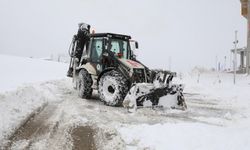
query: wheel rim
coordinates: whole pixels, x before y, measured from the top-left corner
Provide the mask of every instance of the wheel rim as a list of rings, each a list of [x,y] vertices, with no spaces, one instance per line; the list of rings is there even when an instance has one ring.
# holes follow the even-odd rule
[[[111,103],[115,102],[117,93],[118,92],[117,88],[118,89],[116,81],[116,79],[112,78],[105,78],[103,81],[103,94],[105,98],[105,102]]]

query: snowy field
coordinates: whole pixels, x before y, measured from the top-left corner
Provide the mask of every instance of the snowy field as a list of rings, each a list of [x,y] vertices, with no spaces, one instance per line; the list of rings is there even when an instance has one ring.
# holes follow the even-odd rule
[[[1,82],[0,88],[0,92],[16,89],[18,86],[22,86],[24,84],[45,81],[49,80],[65,78],[65,70],[67,70],[66,64],[60,63],[41,60],[37,59],[27,58],[18,57],[5,55],[0,55],[0,68],[2,68],[1,73],[0,84]]]
[[[146,109],[141,109],[134,113],[129,113],[124,109],[104,106],[95,95],[92,100],[85,100],[78,98],[77,94],[71,86],[71,80],[65,77],[67,68],[67,64],[53,62],[34,59],[0,55],[0,65],[2,69],[0,81],[0,149],[73,149],[82,145],[77,142],[76,137],[80,139],[88,134],[88,138],[92,140],[95,144],[97,149],[137,149],[164,150],[168,149],[189,150],[220,150],[224,149],[229,150],[250,150],[250,77],[243,75],[237,75],[237,84],[233,85],[232,74],[209,72],[205,72],[201,73],[198,84],[198,75],[195,71],[183,74],[181,79],[177,78],[178,82],[185,83],[186,86],[184,91],[188,108],[186,111],[165,109],[156,110]],[[91,129],[85,128],[88,125]]]

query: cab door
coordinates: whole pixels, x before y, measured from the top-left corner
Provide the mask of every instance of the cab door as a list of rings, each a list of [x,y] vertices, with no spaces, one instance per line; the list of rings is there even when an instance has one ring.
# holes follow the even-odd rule
[[[104,45],[103,38],[97,37],[93,37],[91,40],[90,45],[91,43],[90,51],[90,55],[91,63],[94,67],[95,69],[96,67],[97,75],[99,75],[102,70],[102,56]]]

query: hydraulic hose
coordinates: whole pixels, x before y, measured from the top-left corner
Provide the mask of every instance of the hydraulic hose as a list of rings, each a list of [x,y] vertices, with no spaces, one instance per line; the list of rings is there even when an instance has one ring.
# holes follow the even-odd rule
[[[70,44],[68,51],[69,56],[72,57],[73,57],[74,54],[72,52],[75,41],[75,39],[73,38]]]

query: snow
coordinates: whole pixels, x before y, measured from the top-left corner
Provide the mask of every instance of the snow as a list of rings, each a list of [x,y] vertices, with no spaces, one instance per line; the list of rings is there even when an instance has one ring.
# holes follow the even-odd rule
[[[0,82],[0,114],[1,112],[0,121],[0,146],[2,141],[2,140],[8,138],[15,130],[17,128],[24,123],[26,119],[40,109],[41,109],[49,102],[57,100],[52,93],[54,88],[52,84],[45,84],[40,82],[49,80],[65,78],[66,68],[66,64],[35,59],[29,58],[25,58],[12,56],[0,55],[0,67],[2,68]]]
[[[220,149],[234,150],[239,149],[244,150],[248,150],[250,146],[250,128],[246,126],[244,127],[223,127],[211,126],[198,123],[181,123],[179,124],[160,124],[150,125],[146,124],[140,125],[134,125],[126,127],[120,128],[118,131],[122,133],[122,137],[129,146],[136,144],[138,148],[142,149],[144,148],[160,150],[172,149],[185,150],[204,150],[202,149],[211,150],[222,150]]]
[[[197,75],[192,73],[186,74],[180,82],[184,83],[186,86],[184,90],[185,93],[196,94],[198,96],[191,96],[203,103],[202,99],[211,99],[211,102],[216,99],[218,104],[227,109],[232,109],[232,111],[226,112],[224,116],[219,116],[201,117],[203,116],[194,117],[198,122],[195,121],[190,123],[182,122],[175,123],[167,122],[156,123],[152,125],[146,124],[131,125],[129,124],[117,128],[125,142],[127,146],[127,149],[152,149],[163,150],[167,149],[190,150],[198,149],[201,150],[220,150],[222,149],[233,150],[237,149],[246,150],[250,149],[250,81],[250,77],[245,75],[238,75],[236,85],[233,84],[233,79],[232,74],[208,72],[200,75],[199,84],[197,81]],[[187,97],[186,99],[188,107],[192,105]],[[191,107],[187,112],[192,112]],[[201,113],[197,111],[193,113]],[[215,109],[217,107],[211,107]],[[171,113],[171,111],[167,113]]]
[[[162,106],[170,108],[174,106],[177,106],[177,94],[173,94],[175,95],[167,95],[163,97],[162,96],[159,100],[159,105],[163,105]]]
[[[130,89],[123,102],[123,106],[126,108],[128,108],[130,112],[132,112],[136,111],[137,107],[136,103],[136,99],[141,96],[145,94],[150,92],[150,90],[154,89],[154,85],[149,83],[138,83],[136,84],[130,88]],[[148,105],[149,103],[150,102],[146,102],[145,105]]]
[[[100,148],[105,149],[152,149],[163,150],[167,149],[190,150],[219,150],[223,149],[232,150],[236,149],[245,150],[250,150],[250,77],[245,75],[237,75],[236,85],[233,84],[233,75],[228,73],[208,72],[196,73],[198,72],[183,73],[181,78],[175,78],[175,83],[185,83],[184,92],[188,108],[186,111],[174,110],[168,108],[158,111],[150,109],[139,109],[133,113],[128,113],[124,108],[109,107],[98,101],[87,100],[83,100],[77,97],[77,93],[72,88],[70,79],[66,79],[67,64],[28,58],[0,55],[0,65],[2,69],[0,80],[0,149],[3,144],[6,144],[7,140],[29,117],[55,103],[56,112],[47,120],[51,130],[59,122],[58,128],[62,130],[54,135],[59,141],[54,141],[46,136],[35,141],[32,146],[36,149],[44,149],[46,145],[52,145],[51,149],[59,147],[53,146],[57,144],[63,148],[65,142],[71,148],[69,141],[65,141],[64,136],[70,136],[68,133],[72,126],[84,125],[88,124],[99,129],[96,138]],[[13,148],[20,148],[25,147],[29,144],[30,140],[22,140],[14,143]]]
[[[65,77],[67,70],[67,64],[49,61],[41,60],[40,59],[28,58],[12,56],[4,55],[0,55],[0,68],[2,69],[0,73],[0,84],[1,82],[0,88],[0,92],[17,89],[15,88],[24,84],[30,83],[39,82],[50,80],[65,78]]]
[[[200,77],[200,82],[198,83],[196,82],[195,75],[192,74],[187,76],[183,81],[186,85],[185,90],[184,92],[189,93],[197,93],[210,97],[214,99],[220,99],[221,102],[226,103],[233,104],[235,108],[236,107],[241,108],[247,108],[250,104],[250,76],[244,75],[237,75],[236,85],[233,84],[233,74],[223,73],[218,73],[212,72],[214,73],[209,73],[201,74]]]

